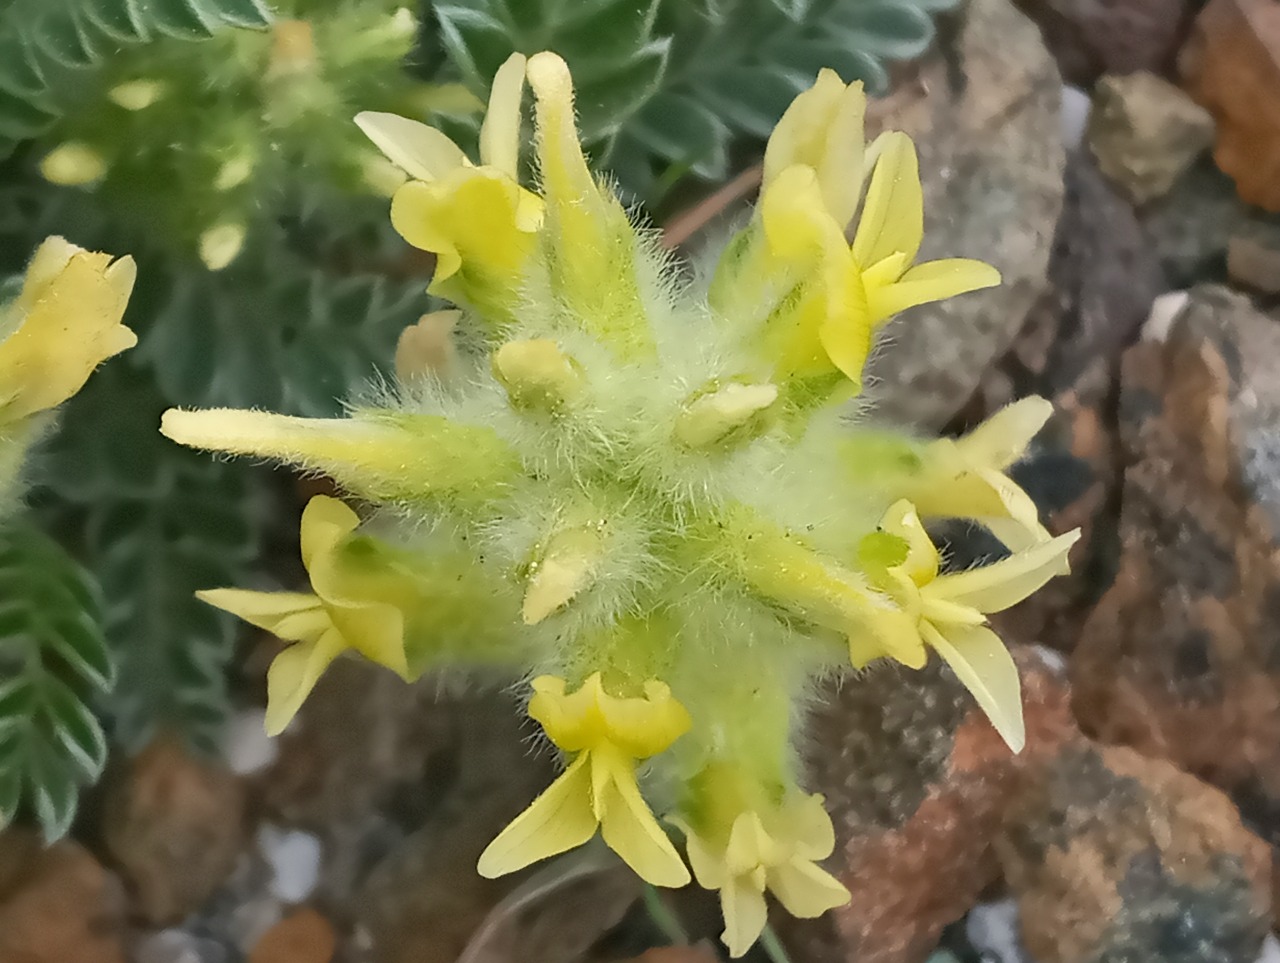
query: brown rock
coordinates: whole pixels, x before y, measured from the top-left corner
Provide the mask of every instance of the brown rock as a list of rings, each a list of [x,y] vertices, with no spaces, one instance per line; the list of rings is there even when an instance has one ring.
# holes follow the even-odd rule
[[[1218,287],[1195,288],[1187,305],[1165,332],[1151,331],[1123,357],[1119,420],[1124,472],[1120,497],[1118,577],[1091,615],[1072,658],[1073,703],[1083,729],[1104,741],[1129,745],[1150,756],[1161,756],[1232,794],[1252,826],[1272,842],[1280,842],[1280,541],[1280,435],[1280,324],[1256,311],[1247,299]]]
[[[1210,114],[1190,99],[1185,92],[1162,78],[1146,71],[1131,74],[1103,76],[1097,84],[1088,130],[1088,142],[1104,174],[1123,189],[1132,202],[1142,204],[1167,194],[1182,173],[1214,142],[1214,122]]]
[[[1089,87],[1102,73],[1128,73],[1141,70],[1166,73],[1172,68],[1175,55],[1186,32],[1195,0],[1031,0],[1018,0],[1020,6],[1040,25],[1047,43],[1066,79],[1078,85]]]
[[[954,65],[940,57],[923,66],[912,96],[900,96],[891,109],[876,110],[868,127],[905,130],[917,141],[924,189],[925,231],[921,259],[964,256],[985,259],[1002,271],[1002,286],[905,311],[884,329],[885,350],[876,352],[870,364],[868,397],[875,403],[879,418],[934,430],[946,425],[972,394],[989,363],[1008,349],[1032,304],[1047,289],[1046,271],[1054,227],[1062,205],[1064,152],[1060,132],[1061,80],[1033,25],[1006,0],[974,0],[951,53]]]
[[[1275,96],[1280,87],[1280,5],[1270,0],[1211,0],[1196,20],[1194,32],[1179,62],[1190,93],[1213,114],[1218,124],[1214,157],[1219,167],[1234,179],[1241,199],[1271,211],[1280,211],[1280,97]]]
[[[530,752],[525,724],[513,699],[498,693],[479,693],[448,702],[449,730],[453,743],[450,767],[453,771],[424,824],[377,864],[357,889],[357,926],[369,935],[377,963],[454,963],[492,911],[524,877],[487,880],[475,872],[477,858],[489,841],[549,783],[554,773],[549,755]]]
[[[249,953],[248,963],[331,963],[336,950],[336,937],[332,926],[326,918],[314,910],[309,908],[300,910],[285,918],[265,933]]]
[[[1100,173],[1093,156],[1082,150],[1068,160],[1064,209],[1057,228],[1049,271],[1051,288],[1035,305],[1010,352],[986,375],[972,423],[1019,397],[1037,393],[1054,401],[1055,413],[1014,475],[1039,505],[1046,524],[1056,535],[1080,527],[1083,536],[1071,550],[1072,575],[1054,580],[1021,605],[996,617],[997,626],[1012,640],[1035,641],[1066,652],[1074,646],[1085,618],[1108,584],[1114,567],[1114,495],[1117,484],[1114,396],[1122,351],[1132,342],[1165,283],[1148,233],[1139,224],[1131,206]],[[956,553],[960,558],[983,554],[975,550]]]
[[[232,870],[243,841],[244,790],[237,778],[221,764],[193,759],[175,742],[162,738],[136,757],[108,784],[103,831],[106,847],[132,892],[134,910],[152,924],[179,920],[207,899]]]
[[[1031,649],[1016,652],[1023,679],[1028,738],[1023,754],[1012,755],[958,681],[935,660],[918,672],[882,665],[826,694],[810,731],[811,788],[824,793],[837,830],[837,850],[826,866],[851,889],[852,903],[813,921],[777,918],[794,963],[920,963],[935,949],[942,929],[976,904],[983,889],[999,877],[992,846],[1021,776],[1078,738],[1062,679]]]
[[[1253,963],[1270,925],[1270,854],[1266,845],[1243,827],[1233,804],[1221,793],[1163,761],[1149,759],[1125,748],[1102,748],[1079,741],[1028,778],[1008,816],[998,849],[1007,881],[1018,898],[1023,940],[1036,963],[1101,963],[1118,960],[1158,960],[1162,963]]]
[[[36,834],[16,829],[0,834],[0,960],[4,963],[124,963],[123,941],[125,902],[120,882],[103,868],[83,847],[66,839],[46,849]]]

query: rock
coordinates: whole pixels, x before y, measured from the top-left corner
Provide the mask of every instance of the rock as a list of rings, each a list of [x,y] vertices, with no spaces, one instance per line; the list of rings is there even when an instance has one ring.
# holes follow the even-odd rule
[[[1132,202],[1142,204],[1166,194],[1191,163],[1213,143],[1214,121],[1208,112],[1194,102],[1181,89],[1152,73],[1141,72],[1127,75],[1107,75],[1100,79],[1095,90],[1095,105],[1091,115],[1088,136],[1089,143],[1103,173],[1123,189]]]
[[[903,129],[916,140],[924,186],[925,236],[921,259],[962,256],[982,258],[1002,270],[1003,286],[908,310],[884,329],[885,347],[874,354],[869,370],[869,394],[884,419],[934,429],[945,425],[971,395],[989,362],[1008,348],[1033,302],[1044,292],[1052,232],[1062,205],[1064,152],[1060,132],[1061,81],[1032,24],[1005,0],[974,0],[951,54],[959,66],[950,66],[938,58],[923,68],[917,96],[903,98],[894,109],[876,112],[872,129]]]
[[[1280,838],[1280,528],[1280,324],[1255,310],[1246,298],[1217,287],[1194,288],[1182,313],[1168,327],[1163,341],[1142,340],[1124,355],[1119,399],[1120,461],[1125,467],[1119,497],[1119,572],[1088,620],[1071,661],[1074,708],[1083,729],[1103,741],[1131,746],[1150,756],[1162,757],[1232,794],[1250,826],[1275,844]]]
[[[966,935],[971,945],[982,954],[984,960],[988,960],[992,963],[1032,963],[1023,947],[1019,933],[1019,910],[1015,900],[1005,899],[997,902],[979,905],[971,910],[965,920]]]
[[[1182,288],[1209,281],[1226,280],[1226,251],[1229,239],[1249,210],[1236,195],[1233,182],[1216,167],[1211,158],[1204,157],[1193,165],[1175,184],[1170,193],[1143,208],[1140,216],[1171,286]]]
[[[1055,412],[1027,459],[1012,473],[1038,504],[1049,528],[1059,534],[1080,527],[1083,536],[1071,551],[1072,575],[1054,580],[1024,603],[995,619],[1001,631],[1012,639],[1038,642],[1068,652],[1074,645],[1086,615],[1109,583],[1114,553],[1113,496],[1117,485],[1114,394],[1122,352],[1133,340],[1165,283],[1148,235],[1135,218],[1132,208],[1100,173],[1093,157],[1086,150],[1071,154],[1066,171],[1066,198],[1055,236],[1049,271],[1051,288],[1033,307],[1010,352],[985,376],[974,422],[1017,398],[1037,393],[1055,402]],[[981,555],[981,551],[961,552],[961,557]]]
[[[825,867],[851,888],[852,902],[816,920],[775,919],[794,963],[922,963],[937,946],[943,929],[979,902],[981,892],[999,876],[992,846],[1021,777],[1079,737],[1070,715],[1068,694],[1061,678],[1028,649],[1015,653],[1022,672],[1028,739],[1024,752],[1013,756],[959,682],[935,660],[918,672],[884,664],[825,692],[814,715],[809,740],[810,788],[824,794],[836,828],[837,848]]]
[[[230,955],[226,948],[216,941],[196,936],[182,929],[167,929],[145,935],[135,941],[129,957],[133,963],[228,963]]]
[[[998,847],[1005,876],[1019,903],[1022,937],[1036,963],[1101,963],[1130,960],[1169,963],[1253,963],[1270,925],[1270,854],[1265,844],[1243,827],[1234,806],[1223,794],[1161,760],[1148,759],[1129,749],[1076,743],[1028,778],[1009,814]]]
[[[1178,63],[1191,94],[1213,114],[1218,125],[1214,157],[1219,167],[1234,179],[1241,199],[1270,211],[1280,212],[1280,99],[1275,96],[1280,87],[1280,5],[1270,0],[1211,0],[1197,18],[1193,34]]]
[[[36,833],[12,828],[0,835],[0,961],[7,963],[125,963],[122,940],[125,924],[125,899],[120,882],[79,845],[66,839],[46,849]]]
[[[283,919],[260,939],[249,954],[248,963],[331,963],[335,954],[337,942],[333,927],[324,916],[312,909],[302,909]]]
[[[451,757],[440,769],[449,774],[425,823],[385,852],[353,884],[357,953],[354,958],[389,963],[454,963],[474,933],[521,878],[483,879],[475,870],[477,858],[488,842],[550,782],[555,770],[547,754],[531,754],[527,740],[529,733],[513,699],[488,691],[447,700]]]
[[[1280,294],[1280,216],[1257,212],[1239,222],[1227,246],[1227,270],[1231,279],[1239,284],[1268,295]]]
[[[230,718],[225,728],[221,751],[230,769],[237,775],[246,776],[262,771],[275,763],[279,753],[279,740],[267,735],[265,728],[265,711],[261,709],[239,711]]]
[[[151,923],[175,922],[200,905],[230,873],[243,842],[244,790],[237,778],[221,764],[193,759],[175,742],[162,738],[129,762],[126,768],[109,781],[104,808],[103,838],[108,852],[132,892],[134,912]]]
[[[264,824],[258,828],[256,842],[273,873],[269,888],[274,897],[286,903],[301,903],[311,895],[318,882],[323,853],[320,839],[314,835],[303,831],[285,831],[269,824]]]
[[[1128,73],[1141,70],[1163,73],[1172,68],[1176,53],[1186,33],[1190,14],[1196,0],[1123,0],[1117,3],[1106,0],[1018,0],[1020,6],[1040,25],[1046,41],[1065,77],[1074,84],[1089,87],[1102,73]]]
[[[1069,153],[1079,147],[1083,140],[1092,110],[1092,101],[1089,94],[1077,87],[1065,84],[1062,90],[1061,121],[1061,130],[1064,147]]]

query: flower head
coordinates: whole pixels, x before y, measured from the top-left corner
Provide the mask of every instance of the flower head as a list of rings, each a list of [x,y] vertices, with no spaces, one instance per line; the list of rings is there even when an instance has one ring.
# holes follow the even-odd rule
[[[689,862],[700,886],[719,891],[725,926],[722,937],[732,957],[741,957],[754,943],[765,926],[767,914],[765,891],[771,892],[793,916],[809,919],[848,902],[851,896],[843,884],[818,866],[816,862],[830,856],[836,843],[831,821],[823,806],[823,796],[791,790],[780,802],[727,811],[714,803],[698,817],[675,817],[671,821],[684,831]]]
[[[356,123],[385,155],[412,178],[393,195],[392,224],[410,244],[438,255],[431,291],[485,305],[510,304],[542,218],[542,204],[538,197],[520,186],[518,179],[520,112],[526,62],[522,54],[513,54],[495,74],[487,113],[480,133],[480,166],[474,166],[461,149],[440,130],[394,114],[367,111],[356,116]]]
[[[943,658],[973,695],[1012,750],[1020,751],[1025,741],[1018,671],[1000,639],[985,623],[987,614],[1002,611],[1025,599],[1063,569],[1067,553],[1080,535],[1077,530],[1044,542],[994,563],[953,574],[939,574],[940,557],[911,503],[903,499],[892,506],[881,521],[881,531],[901,541],[901,557],[878,571],[879,586],[915,619],[921,639]]]
[[[271,593],[225,588],[198,592],[198,597],[292,643],[274,659],[268,673],[267,731],[274,736],[284,730],[331,661],[350,648],[408,679],[401,614],[393,605],[360,597],[353,592],[350,574],[342,572],[339,555],[344,540],[359,526],[359,518],[342,502],[326,496],[316,496],[308,503],[301,521],[301,547],[303,562],[311,581],[313,593]]]
[[[9,424],[35,413],[54,408],[79,391],[100,362],[136,344],[136,335],[121,323],[137,271],[131,257],[114,260],[107,254],[88,252],[58,237],[50,237],[39,246],[28,268],[19,296],[0,313],[0,419]]]
[[[533,680],[535,693],[528,711],[561,750],[577,754],[564,773],[496,838],[480,857],[479,872],[486,877],[500,876],[587,842],[599,828],[606,843],[643,878],[654,885],[678,887],[689,882],[689,873],[641,795],[635,771],[637,761],[657,755],[671,746],[690,726],[689,716],[664,683],[652,679],[644,685],[644,697],[616,697],[606,692],[598,671],[569,695],[563,679],[547,676]]]

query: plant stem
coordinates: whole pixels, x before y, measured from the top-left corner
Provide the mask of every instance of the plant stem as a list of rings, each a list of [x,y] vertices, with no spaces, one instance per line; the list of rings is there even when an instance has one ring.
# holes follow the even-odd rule
[[[766,923],[760,937],[760,944],[772,963],[790,963],[790,959],[785,948],[770,924]]]
[[[688,945],[689,937],[677,916],[667,906],[654,886],[646,883],[643,888],[643,899],[646,910],[655,924],[673,945]]]

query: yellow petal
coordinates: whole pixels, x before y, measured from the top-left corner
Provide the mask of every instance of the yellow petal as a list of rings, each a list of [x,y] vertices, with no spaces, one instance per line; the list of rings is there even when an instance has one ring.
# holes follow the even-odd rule
[[[768,834],[758,813],[749,811],[740,814],[734,819],[725,853],[727,872],[732,877],[740,877],[753,872],[761,866],[776,862],[783,857],[783,847]]]
[[[582,215],[589,216],[602,200],[582,151],[574,121],[574,95],[571,75],[563,59],[551,52],[540,52],[527,61],[526,74],[537,100],[538,149],[541,175],[548,200],[555,203],[563,217],[578,209]]]
[[[480,856],[476,869],[482,877],[495,878],[518,870],[535,862],[574,848],[588,841],[596,832],[597,822],[591,808],[590,775],[588,754],[584,753],[493,840]]]
[[[833,908],[847,904],[851,898],[849,891],[840,881],[807,859],[797,858],[770,869],[767,875],[768,887],[792,916],[800,918],[815,918]]]
[[[466,291],[476,301],[475,290],[485,283],[518,287],[526,261],[533,248],[536,223],[530,228],[527,215],[528,203],[521,196],[526,193],[514,180],[489,168],[459,169],[430,184],[412,180],[399,189],[392,200],[391,215],[392,225],[411,245],[438,255],[432,290],[465,268],[473,281]]]
[[[1071,546],[1081,537],[1078,529],[995,562],[959,573],[940,576],[928,587],[931,595],[988,613],[999,612],[1025,599],[1055,575],[1061,573]]]
[[[707,890],[717,890],[724,886],[728,879],[723,852],[716,853],[708,842],[695,832],[685,820],[677,816],[666,819],[683,832],[686,838],[686,854],[694,875],[699,885]]]
[[[825,268],[827,298],[826,313],[819,330],[819,336],[823,349],[833,365],[861,390],[862,375],[872,342],[873,324],[868,310],[867,293],[860,274],[852,260],[847,254],[842,253],[839,257],[832,256]]]
[[[610,756],[597,757],[593,752],[593,765],[608,766],[608,777],[603,784],[604,798],[600,802],[602,835],[605,841],[640,877],[651,885],[677,888],[690,883],[690,875],[682,860],[641,795],[633,768]]]
[[[877,287],[868,286],[869,309],[874,323],[879,324],[903,310],[918,305],[942,300],[976,290],[1000,285],[1001,279],[998,270],[983,262],[965,259],[943,259],[924,263],[908,270],[899,280],[887,286]]]
[[[665,750],[690,727],[691,722],[687,712],[661,682],[647,682],[645,697],[616,698],[605,691],[598,672],[593,674],[573,694],[565,695],[565,680],[550,676],[539,677],[532,682],[536,693],[529,705],[529,715],[540,723],[551,740],[565,752],[594,748],[607,743],[633,759],[649,757]]]
[[[939,563],[938,552],[920,520],[915,508],[908,500],[902,499],[891,506],[882,519],[879,528],[906,541],[908,548],[907,560],[899,567],[918,587],[932,581],[937,575]]]
[[[738,958],[744,955],[758,939],[767,921],[767,908],[762,889],[749,878],[736,878],[720,889],[721,905],[725,926],[720,938],[728,948],[731,957]]]
[[[1052,402],[1037,396],[1031,396],[1008,405],[996,412],[955,443],[963,458],[971,463],[1003,470],[1021,458],[1032,440],[1040,431],[1053,413]]]
[[[496,168],[514,180],[518,179],[518,160],[520,137],[521,103],[526,69],[526,58],[521,53],[513,53],[496,72],[492,83],[488,109],[480,131],[479,144],[481,163]]]
[[[196,598],[234,615],[287,641],[313,641],[332,625],[319,597],[311,593],[263,592],[229,588],[197,591]]]
[[[952,669],[963,685],[971,692],[998,732],[1013,752],[1020,752],[1026,742],[1020,688],[1020,680],[1016,665],[999,637],[986,626],[947,626],[945,634],[926,624],[924,628],[926,639]]]
[[[339,499],[318,494],[309,500],[302,514],[300,525],[300,548],[304,567],[310,572],[318,560],[333,553],[341,540],[356,530],[359,525],[359,518],[355,512]]]
[[[833,852],[835,845],[835,834],[831,819],[824,806],[824,797],[819,794],[800,794],[792,796],[781,809],[778,816],[780,825],[784,826],[786,838],[791,842],[800,857],[810,860],[824,859]]]
[[[291,644],[274,659],[267,673],[267,707],[265,721],[267,733],[272,736],[280,734],[294,717],[326,668],[346,647],[337,630],[324,631],[316,641],[302,641]]]
[[[857,207],[861,184],[858,173],[861,168],[864,142],[863,130],[866,101],[861,81],[846,85],[833,70],[823,69],[819,73],[814,86],[798,95],[782,116],[770,137],[765,152],[762,191],[767,190],[783,169],[795,164],[804,164],[816,170],[827,211],[841,228],[849,222]]]
[[[433,181],[444,177],[456,169],[470,165],[465,154],[453,141],[440,131],[419,122],[391,113],[367,111],[356,115],[355,122],[371,141],[394,163],[418,181]]]
[[[901,253],[908,264],[914,260],[923,237],[923,199],[915,148],[908,135],[893,131],[883,137],[883,145],[870,182],[852,247],[853,256],[859,265],[866,268],[891,255]]]

